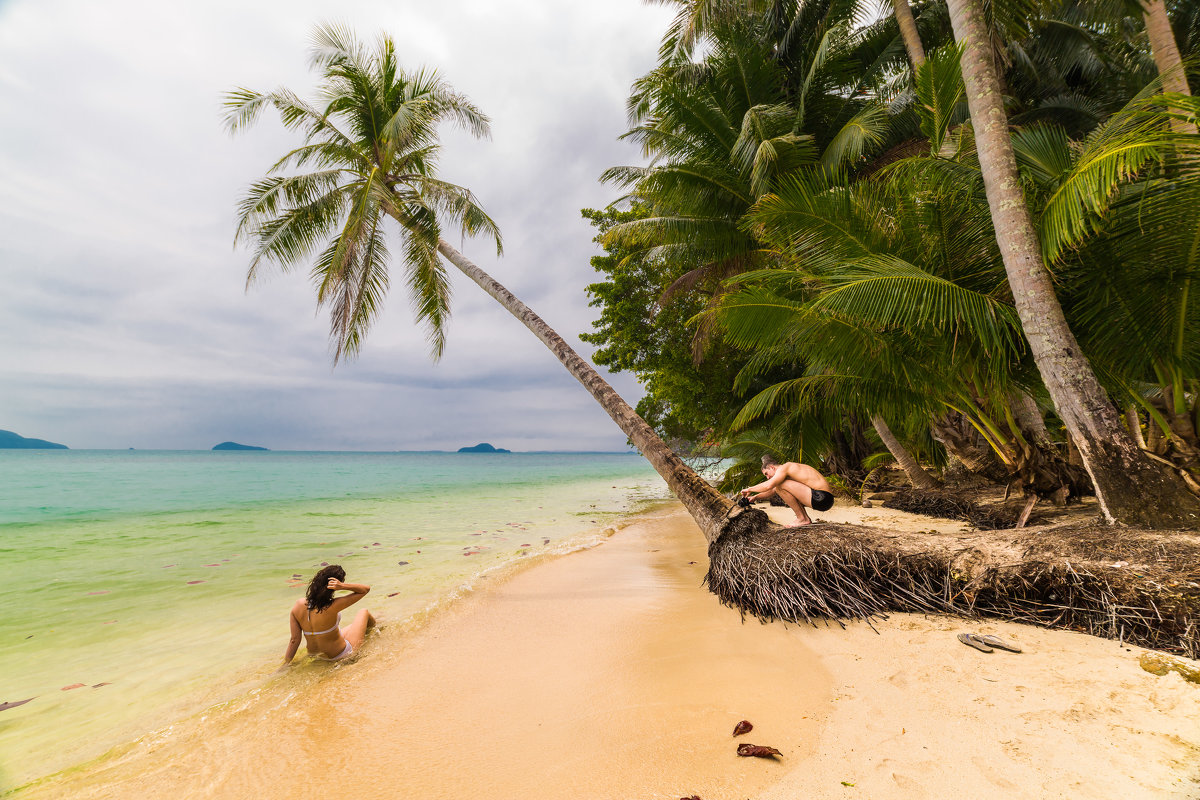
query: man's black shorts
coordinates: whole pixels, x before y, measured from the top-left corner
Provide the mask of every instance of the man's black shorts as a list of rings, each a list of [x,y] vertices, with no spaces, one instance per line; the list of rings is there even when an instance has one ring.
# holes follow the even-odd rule
[[[832,493],[821,490],[812,489],[811,506],[814,510],[823,512],[828,510],[834,505],[834,497]]]

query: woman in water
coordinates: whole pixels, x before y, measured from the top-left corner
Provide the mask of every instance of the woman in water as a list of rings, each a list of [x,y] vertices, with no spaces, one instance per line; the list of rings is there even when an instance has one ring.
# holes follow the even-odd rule
[[[368,585],[343,583],[346,573],[340,565],[331,565],[323,568],[315,575],[308,587],[305,598],[296,601],[289,614],[290,639],[281,669],[289,665],[296,653],[302,638],[306,639],[308,652],[318,658],[334,661],[348,657],[358,650],[364,640],[367,630],[375,625],[375,619],[366,608],[361,609],[348,626],[339,628],[341,611],[357,602],[371,590]],[[352,593],[334,598],[336,590],[346,590]]]

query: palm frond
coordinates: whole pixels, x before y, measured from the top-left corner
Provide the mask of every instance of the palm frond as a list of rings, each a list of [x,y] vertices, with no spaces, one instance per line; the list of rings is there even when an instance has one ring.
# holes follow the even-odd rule
[[[867,105],[852,118],[836,133],[823,152],[820,161],[822,167],[832,173],[846,171],[863,159],[865,154],[882,143],[889,123],[889,117],[885,105],[872,103]]]
[[[824,276],[830,287],[812,302],[816,307],[878,326],[901,328],[911,333],[935,328],[956,337],[979,339],[987,351],[997,355],[1010,353],[1024,348],[1020,324],[1014,308],[993,298],[931,274],[894,256],[883,254],[872,254],[842,264],[837,273]]]
[[[917,108],[922,133],[929,139],[931,154],[936,155],[942,151],[950,126],[961,119],[961,106],[965,93],[960,64],[964,48],[956,45],[946,45],[929,53],[926,61],[916,69],[914,89],[918,102]]]
[[[1144,104],[1136,102],[1100,127],[1084,142],[1071,171],[1063,176],[1044,204],[1040,220],[1040,230],[1044,256],[1052,264],[1085,236],[1099,229],[1103,215],[1122,184],[1138,174],[1150,164],[1160,163],[1179,146],[1187,148],[1189,144],[1171,130],[1163,116],[1143,112]]]

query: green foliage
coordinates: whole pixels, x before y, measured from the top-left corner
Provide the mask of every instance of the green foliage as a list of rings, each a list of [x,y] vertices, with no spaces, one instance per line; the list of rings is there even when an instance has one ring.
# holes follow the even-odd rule
[[[931,154],[936,155],[942,152],[944,143],[951,126],[961,124],[966,118],[964,103],[965,92],[960,66],[962,46],[947,45],[929,53],[926,61],[916,71],[914,85],[922,134],[929,140]]]
[[[639,211],[614,221],[603,240],[632,282],[596,300],[625,310],[608,328],[673,319],[699,349],[716,341],[735,372],[705,410],[721,420],[726,454],[737,460],[729,481],[751,478],[762,451],[816,464],[826,456],[850,473],[885,457],[862,423],[878,413],[921,458],[937,462],[943,451],[930,435],[930,422],[953,409],[1008,463],[1021,448],[1010,405],[1013,392],[1044,394],[1016,315],[994,232],[964,100],[960,60],[943,3],[913,5],[928,60],[911,71],[893,18],[851,0],[746,4],[673,0],[680,10],[656,69],[633,87],[630,137],[641,143],[652,166],[613,168],[604,177],[627,188]],[[1200,267],[1200,185],[1196,135],[1180,133],[1200,116],[1195,99],[1160,95],[1137,4],[1120,0],[1025,0],[986,4],[1021,180],[1069,321],[1115,398],[1172,398],[1186,412],[1200,394],[1199,293],[1190,286]],[[1186,4],[1170,4],[1184,58],[1200,43],[1200,14]],[[676,336],[671,365],[639,359],[643,383],[686,375],[683,336]]]
[[[620,246],[606,245],[606,254],[592,258],[592,265],[605,279],[588,287],[592,307],[600,308],[600,318],[593,323],[594,332],[581,334],[583,340],[597,346],[593,361],[614,370],[631,372],[642,382],[646,393],[636,409],[665,438],[685,448],[697,449],[725,430],[735,410],[729,399],[734,376],[741,363],[718,340],[705,343],[702,360],[694,358],[693,328],[688,323],[703,307],[704,299],[693,295],[677,297],[659,306],[659,297],[665,286],[677,276],[647,253],[628,254]],[[636,203],[630,211],[584,209],[583,214],[597,229],[596,242],[606,242],[605,235],[614,225],[633,223],[649,213],[645,206]]]
[[[253,253],[246,280],[253,283],[265,263],[287,271],[315,256],[310,270],[319,306],[329,308],[334,359],[356,356],[368,330],[381,308],[390,284],[385,218],[395,222],[400,232],[405,279],[418,321],[426,324],[434,357],[442,353],[450,299],[449,283],[438,252],[443,220],[454,223],[464,236],[491,236],[501,252],[500,232],[467,189],[437,179],[438,125],[450,121],[477,137],[488,136],[488,118],[433,71],[406,72],[397,62],[394,41],[383,35],[369,48],[344,27],[329,24],[315,30],[310,61],[321,77],[316,91],[322,106],[311,105],[286,88],[266,93],[241,88],[226,94],[226,126],[234,133],[253,125],[265,110],[274,108],[286,128],[304,134],[304,144],[281,157],[262,180],[253,183],[239,204],[236,242],[250,244]],[[314,172],[291,173],[306,167],[318,167]]]

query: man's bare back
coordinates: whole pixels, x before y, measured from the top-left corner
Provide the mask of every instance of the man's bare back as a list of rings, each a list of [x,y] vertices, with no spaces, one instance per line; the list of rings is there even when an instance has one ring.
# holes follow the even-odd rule
[[[763,483],[741,490],[741,494],[755,500],[777,495],[792,509],[796,516],[795,527],[812,523],[804,507],[825,511],[833,505],[832,487],[820,473],[810,466],[794,462],[776,464],[765,456],[762,473],[767,477]]]

